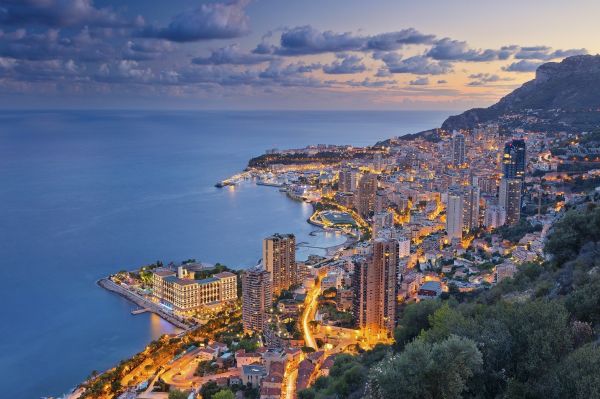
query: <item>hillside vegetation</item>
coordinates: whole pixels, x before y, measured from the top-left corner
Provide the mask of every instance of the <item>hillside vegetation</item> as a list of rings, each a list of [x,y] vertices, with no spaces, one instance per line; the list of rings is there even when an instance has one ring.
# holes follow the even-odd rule
[[[600,398],[600,242],[600,209],[591,204],[586,209],[568,211],[555,225],[545,248],[552,259],[544,263],[523,265],[514,279],[507,279],[493,288],[474,295],[446,295],[442,299],[411,304],[404,308],[395,335],[396,344],[392,347],[381,346],[372,351],[357,356],[339,355],[329,377],[321,377],[312,388],[299,393],[299,398],[353,398],[366,397],[374,399],[401,398],[405,399],[506,398],[556,399],[561,398]]]

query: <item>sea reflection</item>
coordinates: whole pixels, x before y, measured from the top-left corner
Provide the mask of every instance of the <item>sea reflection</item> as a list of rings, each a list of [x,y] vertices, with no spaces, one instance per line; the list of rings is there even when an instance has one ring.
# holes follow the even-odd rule
[[[149,313],[150,317],[150,335],[152,340],[157,339],[164,334],[177,334],[183,331],[182,330],[174,326],[170,323],[164,320],[155,314],[153,313]]]

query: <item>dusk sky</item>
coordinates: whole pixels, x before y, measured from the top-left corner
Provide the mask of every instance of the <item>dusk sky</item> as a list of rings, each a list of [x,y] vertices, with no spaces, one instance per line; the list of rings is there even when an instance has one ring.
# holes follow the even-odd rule
[[[194,0],[0,0],[0,108],[157,108],[180,109],[395,109],[460,110],[475,106],[487,106],[534,76],[535,68],[543,62],[558,61],[569,55],[600,52],[599,1],[489,1],[447,0],[420,2],[395,0],[311,0],[295,1],[273,0],[206,1]]]

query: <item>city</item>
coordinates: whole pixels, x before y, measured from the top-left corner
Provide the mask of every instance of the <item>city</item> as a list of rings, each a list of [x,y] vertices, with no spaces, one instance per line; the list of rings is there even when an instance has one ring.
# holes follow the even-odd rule
[[[0,278],[3,284],[0,294],[0,399],[600,399],[600,81],[599,2],[590,0],[501,1],[318,0],[0,0]]]
[[[407,305],[451,295],[466,295],[488,289],[516,275],[522,265],[542,264],[549,256],[543,249],[552,225],[563,215],[566,206],[590,201],[589,195],[574,188],[573,178],[599,182],[597,168],[582,172],[559,172],[559,166],[569,162],[571,155],[553,155],[556,147],[588,140],[589,133],[549,135],[535,132],[517,132],[511,136],[500,135],[498,124],[488,124],[469,131],[435,131],[435,138],[391,139],[368,148],[339,147],[322,145],[293,150],[269,150],[246,170],[218,187],[234,190],[236,184],[260,184],[298,201],[311,202],[314,211],[307,223],[348,236],[344,244],[327,249],[325,256],[311,255],[304,261],[297,260],[296,249],[300,246],[293,234],[277,233],[263,239],[261,262],[246,270],[232,270],[222,265],[211,265],[189,260],[177,265],[152,264],[131,272],[119,272],[100,284],[134,301],[140,308],[132,313],[154,312],[183,328],[177,353],[169,362],[145,361],[121,376],[119,398],[172,398],[175,391],[217,397],[216,393],[265,399],[307,397],[311,385],[328,376],[336,358],[342,354],[356,354],[393,343],[399,319]],[[99,377],[93,377],[71,397],[88,397]],[[600,196],[598,189],[591,200],[596,201]],[[108,397],[114,388],[103,389]],[[586,152],[589,145],[576,148]],[[323,154],[337,153],[335,159]]]

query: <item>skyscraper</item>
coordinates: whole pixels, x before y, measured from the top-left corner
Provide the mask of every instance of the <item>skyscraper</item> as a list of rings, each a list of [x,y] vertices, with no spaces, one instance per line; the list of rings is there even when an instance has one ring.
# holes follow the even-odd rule
[[[452,147],[452,165],[456,168],[458,168],[465,164],[465,139],[464,135],[455,131],[453,134],[451,143]]]
[[[273,295],[279,295],[282,290],[287,290],[293,285],[297,283],[297,269],[295,257],[295,236],[292,234],[275,234],[264,239],[263,244],[263,256],[262,260],[265,270],[271,273]]]
[[[359,214],[364,217],[367,217],[375,211],[375,200],[378,184],[376,175],[369,173],[363,175],[358,184],[358,190],[356,198],[356,207]]]
[[[505,145],[502,163],[503,165],[503,175],[505,178],[512,179],[516,178],[523,179],[525,174],[526,162],[526,145],[524,140],[518,139],[508,141]]]
[[[242,320],[245,333],[249,333],[262,332],[268,321],[268,317],[272,306],[271,274],[262,268],[256,267],[247,270],[242,275]]]
[[[497,205],[489,205],[485,210],[485,214],[484,223],[485,227],[489,229],[494,229],[499,227],[505,224],[506,220],[506,213],[505,209]]]
[[[349,167],[342,167],[339,172],[338,187],[338,191],[343,192],[353,192],[356,190],[357,182],[357,171]]]
[[[518,178],[502,178],[500,185],[499,196],[499,205],[506,211],[506,224],[515,224],[519,222],[520,218],[522,185],[522,180]]]
[[[479,187],[474,185],[463,187],[463,222],[465,231],[470,231],[479,227],[479,217],[480,211],[479,207],[480,191]]]
[[[370,257],[359,262],[354,269],[353,283],[355,291],[354,306],[354,313],[358,327],[365,336],[384,335],[390,337],[393,333],[395,324],[399,258],[397,241],[377,239],[373,244],[373,252]]]
[[[462,234],[464,223],[463,198],[461,192],[454,190],[448,192],[447,206],[446,211],[446,229],[449,240],[456,239],[462,239]]]

